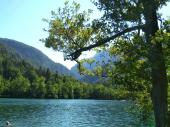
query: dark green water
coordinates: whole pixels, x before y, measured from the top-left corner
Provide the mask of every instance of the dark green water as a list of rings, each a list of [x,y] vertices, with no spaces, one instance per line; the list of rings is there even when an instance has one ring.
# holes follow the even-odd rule
[[[136,118],[125,109],[130,105],[130,103],[126,101],[122,101],[90,100],[50,100],[28,99],[0,99],[0,127],[4,125],[5,121],[10,121],[16,127],[140,127],[137,122],[137,118]]]

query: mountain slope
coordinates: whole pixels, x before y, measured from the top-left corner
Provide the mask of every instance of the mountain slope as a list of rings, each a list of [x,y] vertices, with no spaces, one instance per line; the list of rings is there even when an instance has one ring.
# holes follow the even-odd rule
[[[95,62],[90,65],[91,64],[85,63],[84,62],[84,67],[89,70],[93,70],[97,65],[97,64],[103,66],[104,62],[105,64],[108,63],[110,61],[114,62],[114,60],[115,62],[117,58],[114,56],[110,57],[108,52],[102,51],[104,52],[97,53],[94,57],[90,58],[95,60]],[[80,76],[79,72],[77,68],[77,65],[76,65],[71,68],[71,72],[74,74],[77,79],[82,81],[84,82],[95,83],[99,81],[99,77],[95,76],[81,75]]]
[[[35,67],[40,67],[40,66],[44,68],[49,68],[51,71],[56,72],[56,71],[61,74],[70,75],[70,72],[66,67],[59,63],[55,63],[39,50],[37,49],[22,43],[14,40],[4,38],[0,38],[0,43],[4,45],[8,48],[10,48],[16,51],[21,57],[23,59],[27,61],[32,65]]]

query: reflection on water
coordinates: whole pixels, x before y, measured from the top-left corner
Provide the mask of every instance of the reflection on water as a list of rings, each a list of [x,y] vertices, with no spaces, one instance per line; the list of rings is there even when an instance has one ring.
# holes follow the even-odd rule
[[[137,125],[135,117],[131,114],[124,110],[128,107],[129,103],[125,101],[117,101],[95,100],[50,100],[28,99],[0,99],[0,126],[4,125],[5,121],[9,121],[17,127],[136,127]]]

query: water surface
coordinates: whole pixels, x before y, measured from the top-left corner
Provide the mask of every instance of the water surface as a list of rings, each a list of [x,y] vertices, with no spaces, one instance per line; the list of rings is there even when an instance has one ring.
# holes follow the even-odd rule
[[[51,100],[31,99],[0,99],[0,127],[4,125],[5,121],[10,121],[16,127],[137,127],[137,121],[135,117],[127,111],[127,107],[131,104],[129,102],[125,101],[98,100]]]

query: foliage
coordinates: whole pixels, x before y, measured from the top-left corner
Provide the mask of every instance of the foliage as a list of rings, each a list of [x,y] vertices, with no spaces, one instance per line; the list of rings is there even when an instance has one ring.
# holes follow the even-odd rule
[[[169,66],[169,61],[167,58],[169,49],[167,48],[169,44],[163,42],[169,42],[169,35],[168,31],[161,28],[159,31],[157,12],[159,8],[166,4],[167,0],[152,0],[148,1],[144,0],[137,1],[133,0],[127,1],[111,0],[113,1],[105,0],[94,0],[93,3],[97,6],[99,10],[104,11],[103,18],[95,20],[90,23],[89,16],[84,13],[83,18],[88,20],[82,20],[81,18],[77,18],[75,22],[74,18],[75,14],[74,11],[69,10],[68,1],[62,11],[59,9],[58,11],[49,22],[50,26],[48,30],[49,36],[44,41],[47,47],[51,47],[65,53],[65,58],[67,59],[76,60],[79,64],[79,69],[84,71],[89,74],[92,73],[82,67],[82,61],[77,61],[82,52],[90,50],[96,48],[109,50],[111,54],[115,54],[120,58],[115,63],[111,62],[96,68],[92,75],[101,74],[107,76],[114,82],[113,85],[122,85],[131,92],[143,93],[137,97],[138,103],[142,108],[142,113],[147,113],[144,116],[148,117],[148,115],[152,108],[150,99],[147,98],[148,95],[152,95],[152,99],[153,107],[155,114],[156,121],[156,126],[165,126],[166,120],[167,96],[167,77],[165,63]],[[81,35],[82,31],[88,29],[92,31],[97,29],[97,31],[91,32],[87,32],[87,38],[82,36],[84,38],[80,39],[80,34],[73,34],[72,38],[66,33],[76,33],[78,29]],[[75,23],[81,22],[81,24],[75,27],[71,27],[70,22]],[[74,3],[71,7],[75,10],[79,9],[79,5]],[[164,22],[165,28],[167,28],[169,22]],[[101,87],[96,88],[99,93],[101,93]],[[76,16],[83,13],[76,11]],[[65,9],[67,15],[62,15],[65,14],[60,12],[64,12]],[[57,22],[57,27],[55,27],[55,22]],[[164,54],[166,58],[166,61],[164,61]],[[69,22],[65,22],[68,20]],[[160,111],[160,107],[162,108]],[[78,7],[77,9],[76,4]]]
[[[0,96],[3,92],[4,90],[5,85],[4,87],[5,83],[4,85],[4,80],[2,76],[0,76]]]
[[[168,119],[167,117],[168,121],[168,126],[170,126],[170,120],[169,122],[170,116],[170,84],[169,86],[168,89],[169,87],[168,92]]]
[[[153,126],[154,124],[153,106],[151,100],[150,96],[148,92],[144,92],[145,91],[136,93],[136,97],[134,102],[134,106],[131,107],[130,111],[137,117],[139,122],[145,124],[142,126]]]
[[[51,11],[52,16],[51,20],[44,19],[44,21],[48,22],[49,24],[49,28],[45,29],[45,31],[49,32],[49,37],[45,39],[42,39],[43,42],[45,42],[46,47],[52,47],[54,50],[61,51],[64,53],[65,57],[65,59],[71,59],[72,56],[68,55],[69,54],[70,54],[81,48],[93,43],[94,41],[103,36],[104,36],[104,33],[101,32],[102,30],[103,29],[98,27],[97,28],[95,20],[91,25],[90,22],[90,14],[93,12],[90,9],[87,11],[80,12],[80,4],[73,2],[70,6],[68,0],[66,3],[65,1],[65,6],[63,8],[59,8],[57,12]],[[93,25],[93,27],[90,26]]]
[[[23,97],[21,96],[27,96],[28,94],[28,93],[30,86],[29,80],[21,75],[20,76],[16,76],[16,78],[10,81],[10,85],[8,91],[11,96],[21,97],[19,96]]]
[[[74,79],[74,78],[67,76],[57,74],[59,73],[54,73],[49,70],[50,69],[45,69],[41,67],[37,69],[33,67],[28,63],[20,58],[16,53],[8,51],[4,46],[0,44],[0,69],[1,67],[0,76],[0,97],[8,97],[29,98],[55,98],[70,99],[74,98],[79,99],[85,99],[83,98],[90,99],[122,99],[129,98],[129,92],[123,89],[113,89],[113,87],[107,87],[101,84],[95,84],[91,85],[91,84],[82,83],[79,81]]]

